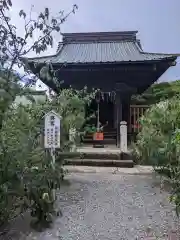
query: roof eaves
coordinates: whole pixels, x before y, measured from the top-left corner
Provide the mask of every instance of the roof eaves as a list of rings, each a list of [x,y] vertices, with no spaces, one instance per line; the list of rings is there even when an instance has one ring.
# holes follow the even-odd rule
[[[150,56],[151,60],[151,61],[156,60],[161,60],[162,61],[163,60],[176,61],[176,60],[178,56],[173,54],[174,55],[168,54],[162,54],[150,53],[146,53],[142,52],[143,55],[146,56]]]
[[[56,57],[57,55],[58,54],[62,51],[62,50],[65,44],[63,42],[59,42],[58,45],[56,53]]]
[[[175,61],[177,58],[177,56],[164,56],[158,57],[157,55],[153,58],[149,59],[145,59],[136,61],[137,60],[119,61],[110,61],[102,62],[104,61],[98,62],[66,62],[59,62],[51,60],[52,61],[44,61],[32,60],[28,62],[31,63],[36,63],[43,64],[50,63],[54,65],[61,65],[65,66],[72,65],[85,65],[90,64],[88,65],[111,64],[129,64],[144,63],[157,62],[165,60]]]
[[[166,57],[170,56],[174,57],[172,56],[176,57],[179,57],[180,55],[180,53],[161,53],[151,52],[147,52],[141,51],[141,53],[146,54],[155,55],[159,55],[168,56]]]
[[[106,65],[110,64],[114,65],[119,64],[133,64],[146,63],[150,63],[155,62],[153,63],[162,62],[164,60],[171,60],[173,61],[177,59],[174,56],[173,59],[169,57],[170,58],[161,58],[147,59],[135,61],[136,60],[132,61],[133,60],[125,61],[111,61],[101,62],[103,61],[99,62],[63,62],[65,63],[61,62],[51,62],[52,64],[57,65],[61,64],[65,66],[73,66],[73,65],[75,66],[80,65],[78,66],[82,65],[80,66],[87,65],[104,65],[102,64]]]
[[[46,60],[49,62],[48,60],[52,60],[50,59],[55,58],[59,55],[57,54],[60,54],[63,49],[63,48],[65,44],[64,44],[61,42],[59,42],[58,47],[56,54],[45,56],[36,57],[28,58],[24,58],[22,59],[26,59],[29,61],[27,62],[32,62],[44,59],[48,59]],[[46,62],[45,60],[44,63]]]
[[[157,57],[156,58],[159,56],[161,58],[167,58],[172,57],[170,58],[176,57],[176,58],[180,56],[180,53],[176,54],[168,53],[163,53],[151,52],[147,52],[143,51],[141,45],[139,45],[138,40],[137,40],[135,44],[141,54],[153,55]]]
[[[26,57],[21,58],[23,59],[27,59],[29,61],[34,61],[44,59],[49,59],[57,56],[57,54],[54,54],[52,55],[45,56],[35,57],[30,58]]]

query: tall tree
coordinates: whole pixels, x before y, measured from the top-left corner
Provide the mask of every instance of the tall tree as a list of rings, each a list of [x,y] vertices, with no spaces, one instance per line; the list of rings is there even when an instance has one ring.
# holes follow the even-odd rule
[[[0,28],[0,96],[0,226],[11,215],[14,202],[18,203],[24,209],[24,201],[28,199],[28,207],[36,217],[40,220],[48,221],[48,218],[53,210],[53,203],[50,197],[52,186],[58,188],[61,175],[62,177],[61,167],[62,159],[60,160],[55,173],[46,155],[40,139],[43,131],[44,124],[43,117],[46,112],[53,109],[63,116],[62,125],[65,133],[61,134],[63,141],[62,147],[66,147],[68,132],[67,128],[73,124],[76,128],[80,127],[80,123],[84,122],[84,107],[85,97],[82,97],[84,91],[76,93],[72,90],[62,91],[56,99],[39,104],[33,103],[27,106],[20,105],[16,106],[12,105],[17,95],[21,95],[24,90],[28,91],[28,88],[24,89],[18,84],[20,78],[12,71],[18,67],[24,69],[25,74],[29,74],[29,69],[24,57],[32,51],[39,55],[53,45],[53,33],[57,32],[61,33],[60,29],[63,24],[71,13],[74,13],[78,6],[74,5],[71,11],[66,14],[61,10],[57,18],[50,16],[48,7],[43,12],[39,13],[37,19],[32,19],[31,13],[29,17],[22,9],[19,13],[19,17],[23,19],[24,23],[24,36],[19,36],[16,28],[13,24],[9,15],[9,11],[13,6],[11,0],[0,0],[0,19],[1,23]],[[34,36],[38,31],[39,37]],[[35,76],[34,81],[37,81]]]
[[[35,52],[36,54],[40,54],[45,51],[50,47],[52,47],[54,42],[53,33],[57,32],[61,33],[61,25],[66,21],[70,14],[74,14],[77,8],[77,5],[73,5],[72,10],[66,13],[60,9],[58,16],[56,17],[51,16],[48,8],[46,8],[41,12],[38,15],[36,19],[32,18],[32,14],[33,6],[28,17],[24,10],[19,11],[19,17],[24,20],[24,37],[22,32],[20,36],[18,34],[17,27],[13,25],[9,13],[11,8],[13,11],[13,2],[10,0],[0,0],[0,18],[1,22],[0,29],[0,65],[1,69],[0,74],[0,89],[1,87],[0,96],[0,128],[2,127],[2,123],[4,114],[16,96],[21,94],[22,89],[18,83],[20,79],[14,74],[13,69],[16,68],[23,68],[25,75],[30,73],[27,62],[26,62],[24,57],[31,52]],[[38,77],[34,76],[33,83],[35,83]],[[37,32],[39,37],[37,37]]]

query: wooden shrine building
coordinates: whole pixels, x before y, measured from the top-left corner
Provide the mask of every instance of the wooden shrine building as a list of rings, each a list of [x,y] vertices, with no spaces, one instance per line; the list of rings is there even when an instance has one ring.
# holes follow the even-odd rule
[[[107,126],[107,131],[114,129],[116,136],[117,144],[119,144],[119,129],[120,121],[125,121],[129,124],[130,102],[132,94],[141,94],[163,74],[170,66],[175,66],[177,55],[173,54],[151,53],[143,51],[140,41],[136,35],[138,31],[124,31],[122,32],[103,32],[81,33],[66,33],[62,35],[63,37],[62,42],[59,43],[58,49],[56,54],[52,56],[32,58],[28,59],[29,65],[31,69],[35,74],[39,73],[40,68],[46,63],[51,62],[57,74],[59,81],[63,81],[61,87],[65,88],[72,87],[76,89],[81,89],[86,85],[89,89],[96,88],[101,90],[99,109],[99,119],[102,124],[108,123]],[[43,82],[55,91],[59,91],[56,85],[49,81],[42,79]],[[94,103],[90,106],[95,109],[97,104]]]

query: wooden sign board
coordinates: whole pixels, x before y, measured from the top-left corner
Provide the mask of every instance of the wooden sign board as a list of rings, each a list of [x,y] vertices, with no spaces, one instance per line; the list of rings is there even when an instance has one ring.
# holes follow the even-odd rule
[[[49,111],[45,116],[45,120],[44,118],[45,124],[44,142],[44,148],[49,148],[53,149],[60,148],[60,144],[61,126],[61,116],[54,111]]]

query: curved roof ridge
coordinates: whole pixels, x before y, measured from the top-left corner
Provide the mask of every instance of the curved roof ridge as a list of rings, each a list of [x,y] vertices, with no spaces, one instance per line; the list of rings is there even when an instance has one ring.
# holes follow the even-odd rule
[[[63,40],[64,43],[75,42],[77,43],[82,42],[91,42],[89,43],[96,41],[100,42],[109,41],[129,40],[136,40],[136,35],[138,31],[113,31],[111,32],[91,32],[73,33],[64,33],[62,34]]]
[[[78,36],[89,37],[94,36],[92,37],[105,36],[126,36],[124,35],[129,36],[133,36],[137,34],[139,32],[137,31],[111,31],[107,32],[109,31],[106,31],[102,32],[78,32],[66,33],[62,33],[63,38],[64,37],[68,37],[70,36],[74,37]]]
[[[102,34],[110,34],[108,33],[112,34],[110,33],[117,34],[115,33],[121,34],[128,33],[126,34],[138,33],[138,30],[128,30],[126,31],[102,31],[98,32],[100,31],[85,32],[65,32],[61,34],[64,35],[70,35],[75,34],[79,35],[83,34],[84,36],[84,34],[86,35],[99,34],[97,35]]]

